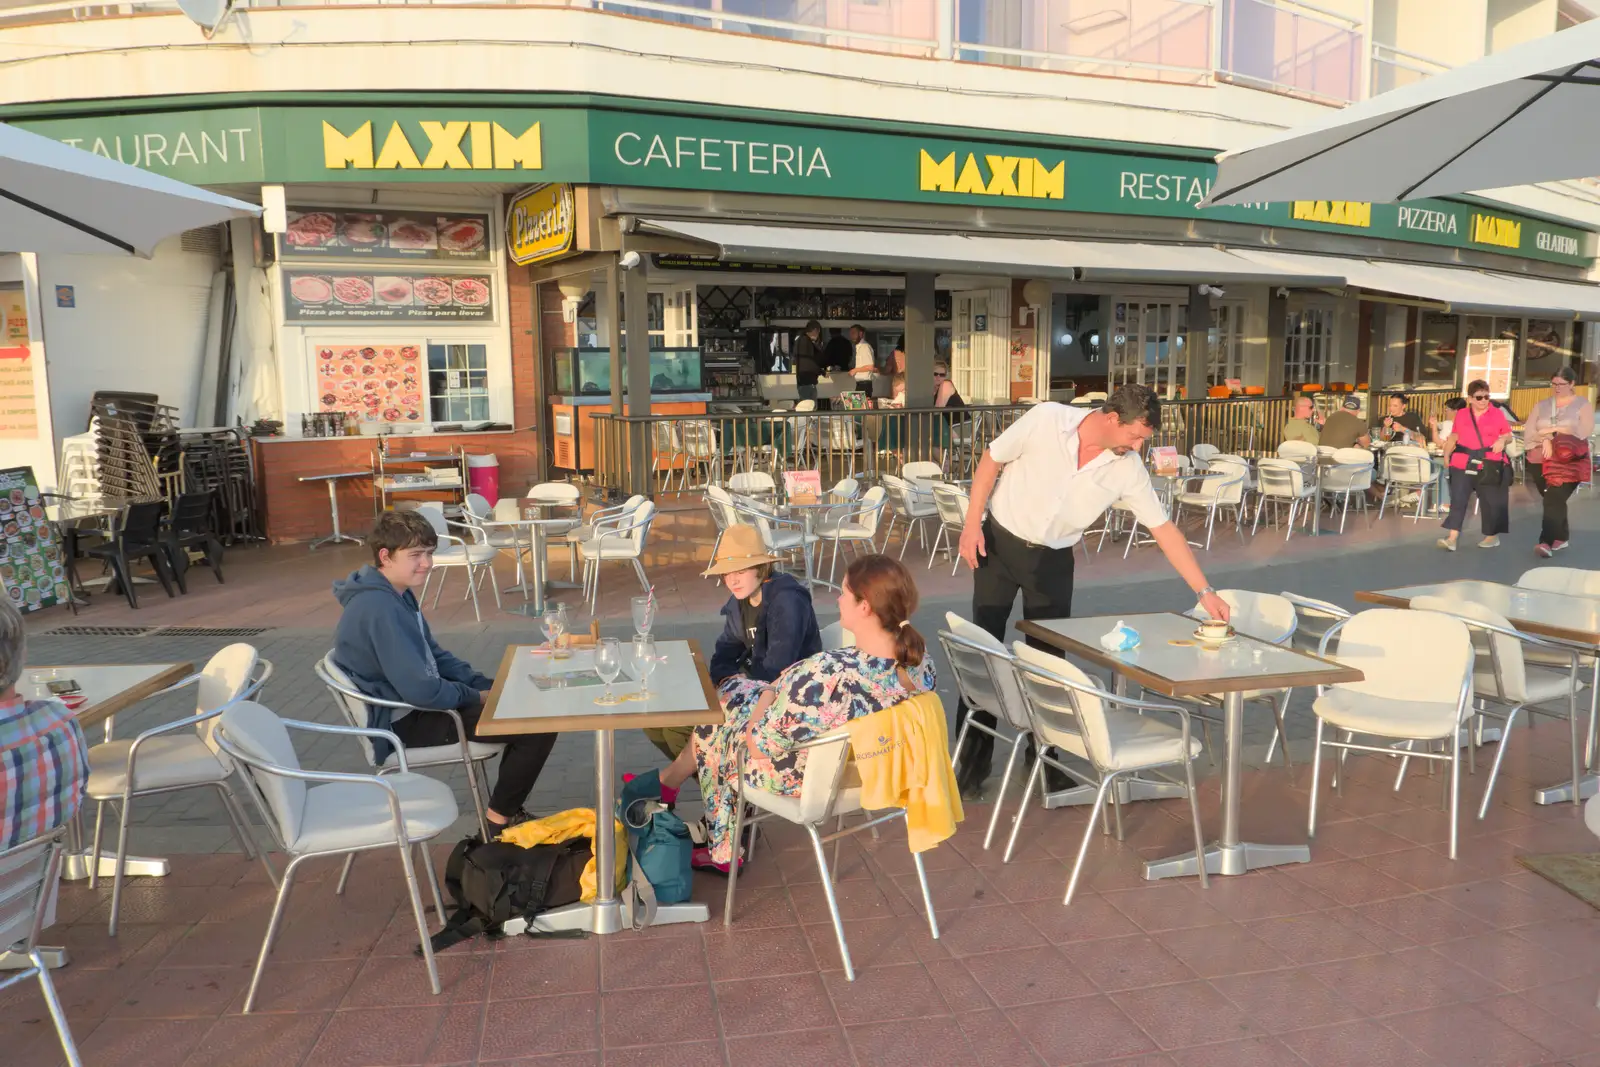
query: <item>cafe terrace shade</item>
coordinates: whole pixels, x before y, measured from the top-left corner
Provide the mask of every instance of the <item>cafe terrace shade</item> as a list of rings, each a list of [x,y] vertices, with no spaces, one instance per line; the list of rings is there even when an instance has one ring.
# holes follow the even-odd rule
[[[1388,202],[1600,175],[1600,21],[1593,21],[1516,46],[1468,65],[1380,95],[1246,149],[1221,153],[1217,177],[1205,204],[1216,205],[1290,201]]]
[[[178,182],[15,127],[0,124],[0,250],[19,252],[151,255],[159,241],[183,231],[260,213],[255,206]]]

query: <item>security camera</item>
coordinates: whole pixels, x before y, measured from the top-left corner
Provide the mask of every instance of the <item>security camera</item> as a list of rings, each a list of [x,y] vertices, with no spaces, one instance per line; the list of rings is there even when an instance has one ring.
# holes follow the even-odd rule
[[[1288,298],[1289,294],[1289,290],[1285,287],[1279,286],[1275,292],[1275,296],[1282,298]]]
[[[627,251],[619,258],[619,266],[624,270],[632,270],[641,264],[642,258],[639,252],[635,251]]]
[[[1225,296],[1225,290],[1221,287],[1207,284],[1203,284],[1198,287],[1199,295],[1216,297],[1220,298]]]

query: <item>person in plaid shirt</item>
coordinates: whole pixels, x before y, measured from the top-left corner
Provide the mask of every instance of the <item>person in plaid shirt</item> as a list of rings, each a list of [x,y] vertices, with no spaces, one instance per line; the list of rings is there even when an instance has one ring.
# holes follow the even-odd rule
[[[87,745],[81,729],[72,713],[58,699],[26,700],[15,691],[25,662],[26,642],[22,616],[8,597],[0,596],[0,853],[57,828],[76,816],[81,804],[88,775]]]

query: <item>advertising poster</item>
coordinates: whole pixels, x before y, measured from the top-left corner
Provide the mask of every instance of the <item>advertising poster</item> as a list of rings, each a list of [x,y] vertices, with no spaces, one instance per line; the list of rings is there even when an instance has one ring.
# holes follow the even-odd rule
[[[421,422],[425,400],[422,387],[419,346],[385,345],[362,346],[319,346],[317,353],[316,383],[320,411],[355,413],[362,422]]]
[[[24,291],[20,287],[0,289],[0,439],[33,440],[38,434],[37,403]]]
[[[444,214],[433,212],[353,211],[300,207],[287,212],[287,231],[279,237],[281,258],[310,257],[333,257],[441,260],[487,260],[489,255],[488,232],[489,216],[480,214]]]
[[[405,272],[387,274],[335,271],[310,272],[286,270],[283,275],[287,322],[305,322],[449,320],[458,321],[487,321],[493,319],[491,275],[433,275]]]
[[[1488,382],[1491,396],[1496,399],[1505,399],[1510,396],[1515,362],[1515,341],[1508,339],[1471,338],[1467,340],[1462,385],[1478,379]]]
[[[26,613],[65,602],[69,594],[60,545],[54,526],[47,520],[33,468],[25,467],[0,469],[0,586],[18,609]]]

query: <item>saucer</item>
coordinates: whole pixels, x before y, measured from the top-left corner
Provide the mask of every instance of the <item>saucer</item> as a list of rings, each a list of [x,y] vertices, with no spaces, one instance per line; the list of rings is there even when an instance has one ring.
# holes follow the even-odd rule
[[[1234,639],[1236,633],[1232,631],[1222,637],[1218,638],[1207,636],[1202,629],[1197,627],[1192,635],[1195,640],[1208,647],[1219,647]]]

